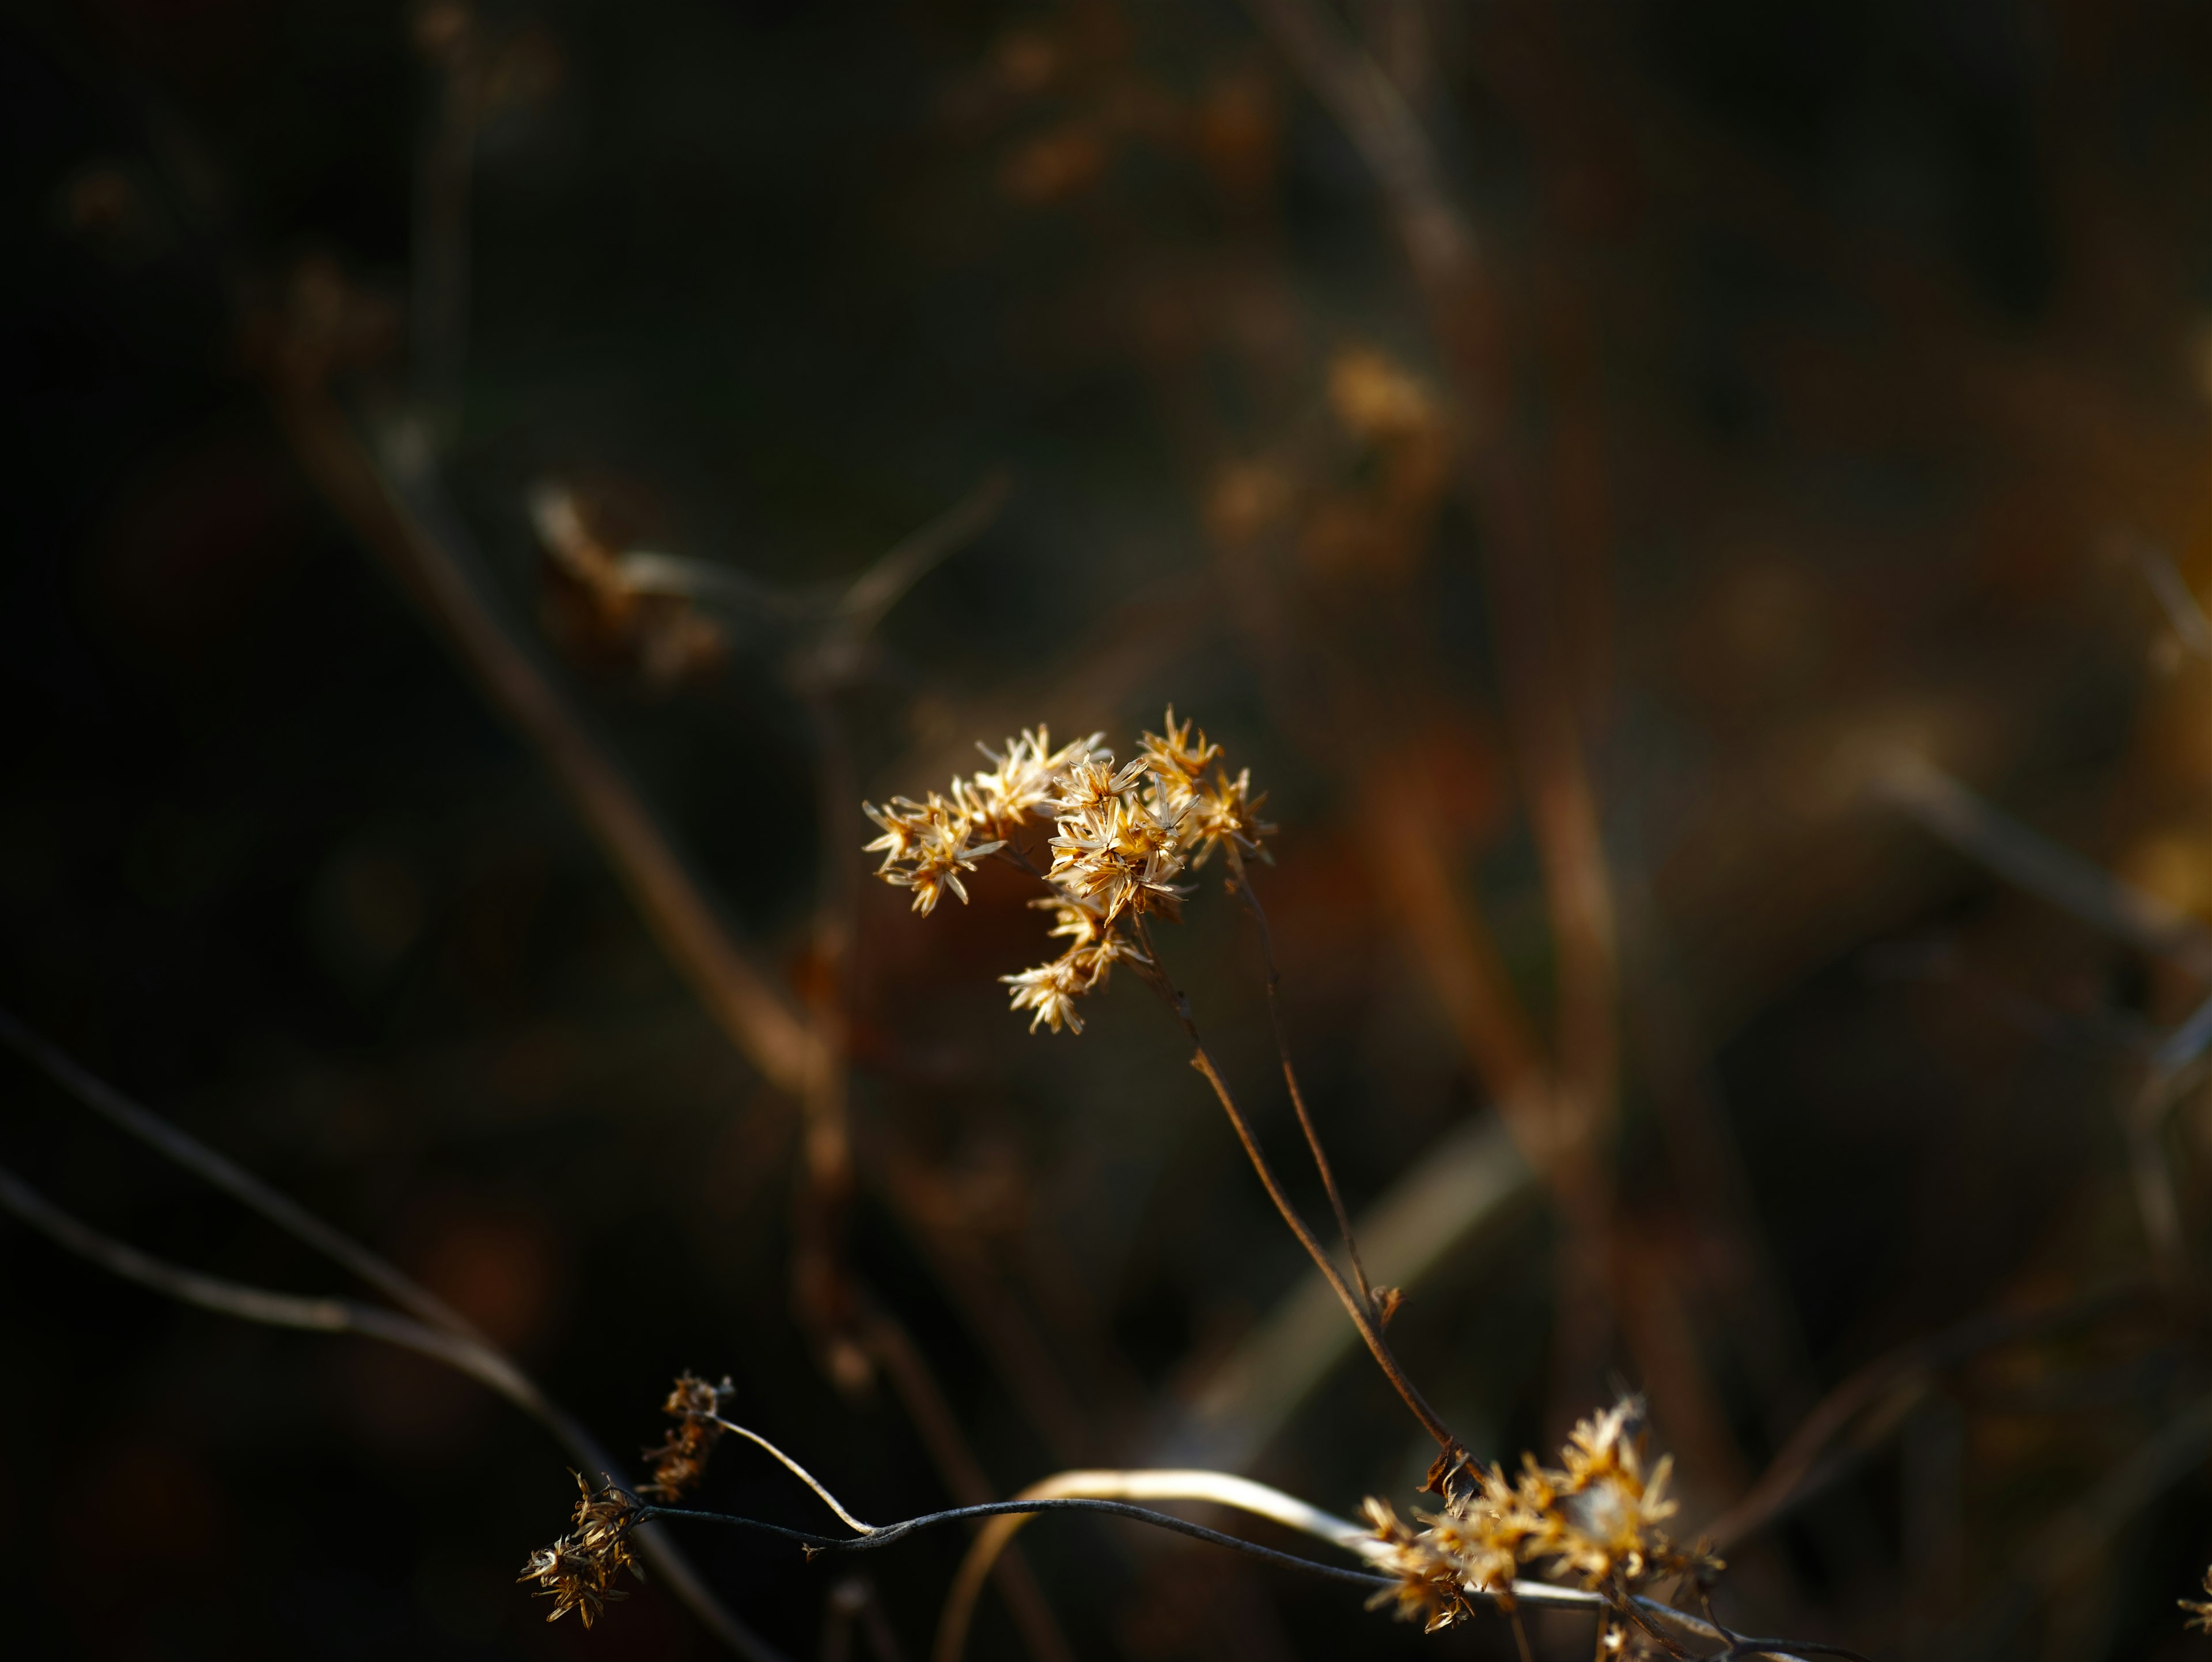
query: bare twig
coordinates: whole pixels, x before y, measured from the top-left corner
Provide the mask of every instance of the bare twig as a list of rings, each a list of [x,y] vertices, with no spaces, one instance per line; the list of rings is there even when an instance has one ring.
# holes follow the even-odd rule
[[[1212,1088],[1255,1170],[1279,1215],[1328,1282],[1380,1367],[1422,1427],[1440,1445],[1440,1464],[1449,1465],[1465,1454],[1462,1444],[1444,1425],[1404,1371],[1385,1338],[1370,1302],[1360,1298],[1345,1281],[1327,1251],[1291,1203],[1260,1146],[1254,1131],[1213,1062],[1190,1014],[1188,1001],[1170,983],[1141,916],[1135,925],[1146,957],[1138,970],[1174,1014],[1193,1046],[1192,1065]]]
[[[1331,1285],[1317,1275],[1309,1275],[1290,1291],[1210,1375],[1163,1452],[1169,1458],[1237,1470],[1257,1458],[1332,1367],[1359,1340],[1356,1329],[1347,1326]],[[1391,1285],[1408,1288],[1481,1231],[1530,1202],[1539,1191],[1534,1176],[1498,1117],[1485,1113],[1446,1133],[1411,1164],[1404,1176],[1359,1221],[1375,1275]]]
[[[1390,1551],[1371,1531],[1279,1490],[1239,1477],[1206,1470],[1068,1470],[1042,1480],[1010,1501],[990,1509],[995,1515],[978,1535],[946,1596],[931,1662],[961,1662],[976,1592],[994,1555],[1005,1548],[1029,1518],[1048,1510],[1091,1510],[1127,1517],[1335,1579],[1379,1587],[1396,1586],[1395,1579],[1340,1569],[1248,1543],[1128,1502],[1141,1500],[1183,1500],[1218,1505],[1269,1519],[1374,1563]],[[1730,1655],[1856,1654],[1838,1647],[1766,1639],[1743,1640],[1713,1622],[1638,1595],[1625,1601],[1642,1616],[1709,1641],[1729,1644]],[[1509,1595],[1515,1604],[1601,1612],[1620,1607],[1615,1594],[1516,1579]]]
[[[871,633],[884,615],[923,575],[988,527],[1002,509],[1012,491],[1012,478],[1002,471],[993,473],[957,504],[889,549],[845,591],[837,606],[838,619],[849,637],[857,641]]]
[[[2130,538],[2129,549],[2179,639],[2197,658],[2212,660],[2212,619],[2208,619],[2203,606],[2179,572],[2170,555],[2160,545],[2141,538]]]
[[[1432,143],[1389,78],[1319,0],[1247,0],[1248,9],[1337,121],[1373,174],[1428,306],[1431,326],[1458,394],[1460,490],[1483,524],[1489,582],[1497,605],[1504,700],[1531,832],[1538,850],[1558,961],[1556,1063],[1544,1103],[1553,1151],[1527,1150],[1553,1180],[1571,1234],[1563,1264],[1561,1350],[1568,1367],[1579,1369],[1595,1358],[1608,1294],[1610,1190],[1596,1152],[1610,1129],[1617,1087],[1617,953],[1609,877],[1572,690],[1566,683],[1542,533],[1522,463],[1507,439],[1516,403],[1503,305],[1466,217],[1451,198]]]
[[[1818,1493],[1841,1473],[1842,1463],[1821,1458],[1860,1415],[1900,1392],[1908,1396],[1877,1416],[1881,1435],[1899,1426],[1929,1379],[1980,1354],[2100,1318],[2140,1300],[2150,1288],[2142,1279],[2129,1279],[2104,1285],[2042,1310],[1983,1315],[1890,1352],[1858,1369],[1815,1406],[1750,1491],[1707,1531],[1723,1550],[1778,1519]],[[1878,1440],[1870,1434],[1858,1440],[1863,1446]]]
[[[922,1356],[906,1330],[860,1290],[858,1295],[863,1339],[892,1385],[939,1475],[956,1500],[966,1506],[989,1502],[995,1492]],[[1073,1654],[1031,1570],[1016,1550],[998,1560],[991,1573],[1024,1642],[1037,1662],[1073,1662]]]
[[[1252,882],[1241,850],[1233,837],[1223,839],[1237,887],[1252,914],[1260,935],[1265,965],[1265,981],[1271,1024],[1286,1087],[1313,1160],[1322,1182],[1345,1247],[1355,1285],[1362,1300],[1380,1317],[1383,1314],[1361,1260],[1352,1226],[1331,1165],[1324,1151],[1295,1072],[1281,1016],[1279,997],[1279,976],[1268,917]]]
[[[548,1430],[579,1465],[618,1482],[621,1467],[576,1422],[548,1399],[535,1383],[465,1324],[457,1331],[348,1299],[287,1294],[202,1274],[153,1257],[90,1227],[43,1197],[3,1167],[0,1169],[0,1205],[57,1244],[116,1275],[166,1296],[234,1318],[314,1332],[357,1334],[423,1355],[479,1381],[520,1409]],[[787,1662],[783,1657],[722,1606],[664,1531],[648,1529],[639,1540],[647,1562],[674,1593],[726,1647],[754,1662]],[[404,1287],[410,1285],[386,1266],[386,1275]],[[352,1254],[376,1263],[356,1246]]]
[[[2164,902],[2044,837],[1989,805],[1957,780],[1917,758],[1896,758],[1871,780],[1873,794],[1899,807],[1950,845],[2063,910],[2148,953],[2170,959],[2203,979],[2212,979],[2212,934]]]
[[[796,1095],[804,1090],[811,1063],[811,1038],[787,998],[723,919],[616,763],[591,734],[469,574],[465,532],[439,496],[423,447],[401,429],[387,434],[381,457],[373,454],[317,373],[277,376],[270,389],[280,422],[303,467],[365,544],[381,558],[437,626],[495,709],[526,739],[572,801],[662,948],[732,1041],[773,1084]]]

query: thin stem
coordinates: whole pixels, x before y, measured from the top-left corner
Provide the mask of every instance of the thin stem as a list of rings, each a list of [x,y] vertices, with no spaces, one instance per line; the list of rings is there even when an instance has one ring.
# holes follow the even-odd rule
[[[1189,1013],[1188,1000],[1169,983],[1146,923],[1139,915],[1133,924],[1149,964],[1139,965],[1140,974],[1174,1013],[1194,1048],[1192,1064],[1212,1087],[1250,1161],[1280,1215],[1330,1284],[1387,1378],[1422,1426],[1438,1444],[1447,1460],[1465,1458],[1464,1446],[1443,1423],[1404,1372],[1375,1321],[1371,1305],[1348,1286],[1325,1248],[1294,1208],[1260,1147],[1255,1134],[1214,1063]]]
[[[575,1421],[546,1398],[537,1385],[499,1352],[467,1331],[446,1330],[404,1315],[349,1299],[301,1297],[211,1276],[154,1257],[94,1229],[0,1167],[0,1207],[65,1249],[123,1279],[198,1308],[264,1324],[322,1333],[353,1333],[414,1351],[476,1379],[520,1409],[548,1430],[578,1464],[611,1476],[617,1464]],[[786,1662],[786,1658],[724,1610],[663,1531],[643,1531],[638,1543],[648,1564],[720,1640],[753,1662]]]
[[[980,1505],[995,1493],[922,1355],[904,1328],[856,1284],[857,1314],[863,1342],[884,1371],[940,1476],[957,1501]],[[999,1559],[991,1569],[1011,1616],[1036,1662],[1073,1662],[1073,1653],[1031,1570],[1017,1549]]]
[[[1286,1086],[1300,1125],[1339,1226],[1357,1288],[1369,1308],[1381,1313],[1358,1248],[1352,1226],[1330,1162],[1324,1151],[1296,1075],[1281,1015],[1279,994],[1279,976],[1268,918],[1251,880],[1242,854],[1232,837],[1222,839],[1240,892],[1252,914],[1259,931],[1265,965],[1268,1011]]]
[[[2147,1282],[2131,1277],[2104,1285],[2042,1310],[1983,1315],[1876,1358],[1842,1382],[1808,1415],[1754,1486],[1708,1530],[1717,1546],[1723,1550],[1781,1517],[1824,1488],[1843,1469],[1841,1461],[1820,1462],[1821,1455],[1867,1410],[1896,1391],[1907,1390],[1984,1352],[2103,1317],[2144,1297],[2152,1289]],[[1902,1423],[1902,1413],[1882,1416],[1886,1428]]]
[[[931,1662],[960,1662],[976,1595],[994,1560],[1030,1517],[1043,1511],[1066,1509],[1107,1511],[1216,1542],[1299,1568],[1371,1586],[1394,1588],[1397,1578],[1344,1572],[1209,1531],[1148,1509],[1124,1505],[1126,1498],[1196,1500],[1262,1516],[1374,1562],[1387,1555],[1389,1548],[1360,1526],[1251,1480],[1210,1470],[1068,1470],[1044,1479],[995,1508],[996,1514],[978,1534],[947,1593]],[[1655,1620],[1709,1642],[1779,1654],[1855,1654],[1826,1646],[1765,1640],[1741,1640],[1717,1624],[1644,1596],[1567,1587],[1516,1579],[1503,1594],[1469,1590],[1471,1596],[1509,1605],[1602,1611],[1628,1610],[1638,1621]],[[844,1545],[864,1549],[888,1543],[872,1538]],[[1526,1634],[1519,1640],[1526,1657]]]
[[[677,849],[628,776],[579,715],[479,580],[467,531],[442,496],[434,467],[403,428],[386,432],[374,449],[323,381],[318,365],[276,377],[270,389],[279,421],[305,472],[428,616],[493,707],[538,753],[594,837],[657,942],[731,1041],[775,1086],[795,1096],[804,1093],[813,1066],[811,1033],[763,960],[713,904],[699,876]]]
[[[714,1423],[741,1437],[764,1451],[809,1488],[843,1522],[862,1537],[877,1533],[876,1526],[865,1523],[848,1511],[822,1483],[793,1458],[765,1437],[744,1426],[714,1415],[710,1416]]]
[[[1062,1497],[999,1501],[951,1508],[905,1519],[858,1537],[830,1537],[741,1515],[649,1505],[641,1506],[633,1515],[640,1523],[665,1519],[720,1524],[795,1542],[811,1557],[822,1554],[872,1550],[889,1546],[908,1536],[948,1525],[995,1518],[1025,1517],[1052,1511],[1081,1511],[1127,1518],[1328,1579],[1371,1587],[1395,1586],[1393,1578],[1323,1563],[1253,1543],[1169,1514],[1118,1501],[1085,1497]]]

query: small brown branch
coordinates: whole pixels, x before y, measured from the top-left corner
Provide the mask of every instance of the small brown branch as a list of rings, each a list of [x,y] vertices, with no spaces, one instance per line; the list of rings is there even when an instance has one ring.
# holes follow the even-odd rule
[[[996,1495],[927,1363],[903,1326],[863,1294],[860,1296],[859,1312],[865,1342],[892,1385],[947,1488],[962,1506],[988,1505]],[[1074,1662],[1073,1654],[1032,1572],[1017,1550],[1010,1550],[993,1564],[992,1575],[1034,1662]]]
[[[536,1383],[470,1329],[449,1330],[362,1302],[337,1297],[311,1298],[276,1292],[203,1274],[154,1257],[88,1227],[0,1166],[0,1207],[65,1249],[117,1276],[183,1303],[239,1319],[312,1332],[352,1333],[416,1352],[472,1378],[515,1405],[545,1428],[580,1466],[620,1484],[622,1467],[572,1417],[548,1399]],[[674,1594],[727,1647],[753,1662],[787,1662],[782,1655],[724,1608],[664,1531],[648,1527],[638,1535],[646,1560]],[[389,1278],[407,1288],[412,1285],[385,1266]],[[352,1255],[378,1263],[356,1246]]]
[[[1362,1300],[1380,1318],[1382,1313],[1363,1264],[1350,1216],[1304,1098],[1294,1068],[1281,1016],[1279,991],[1280,979],[1268,918],[1252,881],[1242,854],[1232,837],[1223,839],[1237,888],[1253,916],[1260,934],[1266,971],[1265,983],[1271,1024],[1290,1098],[1339,1227],[1356,1287]]]
[[[850,639],[860,640],[871,632],[898,600],[933,568],[988,528],[1002,509],[1012,490],[1011,476],[1001,468],[988,476],[967,497],[890,548],[851,584],[837,604],[838,618]]]
[[[811,1037],[788,999],[726,922],[626,777],[479,591],[451,541],[459,527],[442,523],[434,535],[419,498],[428,490],[426,460],[410,461],[401,440],[380,461],[310,362],[273,377],[270,392],[278,420],[302,467],[364,544],[381,559],[433,622],[495,709],[527,740],[575,807],[661,947],[732,1042],[773,1084],[795,1095],[805,1092],[813,1065]]]
[[[1706,1531],[1723,1550],[1778,1519],[1824,1488],[1842,1470],[1842,1463],[1821,1458],[1861,1415],[1902,1391],[1916,1400],[1926,1380],[1982,1353],[2105,1316],[2138,1300],[2152,1289],[2146,1281],[2130,1279],[2104,1285],[2042,1310],[1981,1316],[1900,1348],[1865,1365],[1838,1385],[1809,1413],[1754,1486]],[[1903,1423],[1909,1400],[1879,1416],[1878,1429],[1884,1434]]]
[[[2212,933],[2161,899],[2118,879],[2101,867],[2044,837],[1998,810],[1955,778],[1917,757],[1891,758],[1869,781],[1870,793],[1907,813],[1927,831],[2005,879],[2060,909],[2148,954],[2166,958],[2203,979],[2212,979]]]
[[[1257,1175],[1279,1215],[1334,1290],[1384,1374],[1426,1432],[1438,1443],[1446,1465],[1467,1458],[1464,1446],[1443,1422],[1400,1365],[1374,1316],[1372,1306],[1347,1284],[1326,1249],[1294,1207],[1262,1151],[1253,1129],[1211,1056],[1191,1016],[1187,998],[1170,984],[1148,928],[1139,916],[1134,927],[1149,963],[1139,966],[1140,974],[1175,1015],[1193,1046],[1192,1065],[1211,1085]]]

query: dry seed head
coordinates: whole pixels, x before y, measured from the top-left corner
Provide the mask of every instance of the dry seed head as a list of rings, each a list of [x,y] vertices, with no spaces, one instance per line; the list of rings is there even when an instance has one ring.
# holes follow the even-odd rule
[[[928,915],[947,888],[965,904],[968,898],[959,874],[1002,845],[999,841],[969,844],[975,824],[963,801],[963,783],[956,780],[951,801],[932,791],[924,803],[899,796],[884,808],[863,802],[863,811],[884,833],[865,849],[867,852],[883,851],[885,856],[878,874],[886,882],[914,891],[913,910]]]
[[[628,1596],[612,1584],[621,1570],[639,1574],[628,1540],[641,1511],[635,1497],[609,1484],[595,1492],[580,1473],[574,1475],[580,1492],[571,1532],[530,1555],[518,1580],[538,1582],[541,1593],[555,1601],[547,1620],[553,1622],[574,1609],[587,1629],[603,1614],[605,1604]]]
[[[703,1476],[706,1463],[726,1428],[719,1417],[720,1401],[735,1388],[727,1378],[717,1387],[687,1372],[678,1378],[663,1410],[678,1422],[661,1445],[644,1451],[644,1458],[653,1463],[652,1480],[641,1487],[641,1493],[665,1500],[675,1500],[697,1484]]]
[[[951,782],[949,795],[861,806],[882,834],[866,849],[884,855],[878,876],[915,892],[914,910],[929,913],[945,889],[967,900],[962,875],[985,855],[1014,848],[1006,858],[1031,870],[1015,843],[1024,824],[1050,819],[1048,897],[1036,903],[1054,913],[1051,936],[1069,941],[1058,959],[1000,980],[1011,988],[1013,1010],[1031,1012],[1031,1026],[1082,1032],[1075,1001],[1103,983],[1115,961],[1150,962],[1133,941],[1137,919],[1177,921],[1190,891],[1176,880],[1226,842],[1265,859],[1261,840],[1275,828],[1259,820],[1248,770],[1231,777],[1219,764],[1223,751],[1189,720],[1178,723],[1170,706],[1162,734],[1146,733],[1139,755],[1118,765],[1097,734],[1055,749],[1042,725],[1006,740],[1003,752],[978,746],[991,766]]]
[[[1644,1471],[1642,1404],[1631,1397],[1576,1426],[1556,1470],[1524,1456],[1522,1469],[1510,1479],[1501,1466],[1473,1469],[1474,1483],[1456,1491],[1440,1513],[1417,1514],[1425,1526],[1416,1531],[1399,1521],[1384,1501],[1369,1501],[1366,1513],[1378,1538],[1391,1549],[1385,1564],[1401,1577],[1394,1592],[1402,1616],[1426,1611],[1432,1628],[1454,1619],[1438,1582],[1456,1596],[1483,1595],[1510,1610],[1513,1580],[1522,1569],[1540,1568],[1553,1578],[1573,1578],[1588,1587],[1631,1592],[1652,1580],[1691,1578],[1703,1585],[1723,1567],[1704,1547],[1678,1548],[1658,1526],[1677,1509],[1663,1493],[1670,1462],[1663,1458]]]
[[[1005,752],[994,752],[978,743],[977,748],[995,765],[956,784],[956,789],[979,825],[1006,831],[1030,817],[1040,818],[1051,801],[1058,776],[1078,764],[1111,755],[1098,749],[1103,733],[1054,751],[1050,746],[1048,729],[1042,725],[1007,740]]]

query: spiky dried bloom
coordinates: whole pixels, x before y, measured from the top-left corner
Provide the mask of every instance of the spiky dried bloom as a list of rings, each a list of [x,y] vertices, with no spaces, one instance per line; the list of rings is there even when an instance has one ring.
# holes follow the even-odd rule
[[[933,910],[944,891],[949,888],[964,904],[969,898],[959,874],[1001,846],[999,841],[969,843],[976,825],[961,798],[962,782],[956,781],[951,801],[932,791],[925,802],[898,796],[883,808],[864,802],[863,810],[884,834],[866,846],[866,851],[885,853],[878,874],[885,882],[913,890],[912,909],[926,915]]]
[[[629,1542],[641,1508],[636,1498],[609,1484],[596,1491],[577,1473],[580,1499],[573,1515],[573,1531],[532,1555],[517,1580],[538,1582],[541,1594],[553,1598],[554,1605],[546,1620],[551,1622],[574,1609],[587,1629],[603,1614],[605,1604],[628,1596],[613,1585],[621,1570],[639,1574]]]
[[[955,782],[954,792],[964,801],[976,825],[1007,834],[1032,815],[1039,815],[1054,794],[1060,777],[1073,767],[1103,755],[1098,747],[1103,734],[1097,734],[1054,751],[1050,745],[1048,729],[1042,726],[1007,740],[1005,752],[994,752],[978,742],[977,748],[994,766]]]
[[[719,1415],[720,1400],[735,1388],[727,1378],[717,1387],[687,1372],[678,1378],[663,1410],[678,1423],[661,1445],[644,1451],[642,1457],[653,1463],[652,1481],[640,1487],[641,1494],[665,1500],[676,1500],[699,1482],[713,1449],[726,1431]]]
[[[867,848],[885,855],[878,876],[915,891],[915,910],[928,912],[945,887],[967,899],[959,875],[983,855],[1004,850],[1020,865],[1019,832],[1026,823],[1049,821],[1049,896],[1036,904],[1054,912],[1053,936],[1070,941],[1058,959],[1000,980],[1011,988],[1013,1010],[1031,1012],[1031,1029],[1083,1031],[1075,1001],[1102,986],[1115,961],[1150,964],[1133,937],[1139,919],[1178,920],[1189,891],[1176,880],[1226,843],[1265,859],[1261,840],[1275,828],[1260,820],[1247,770],[1231,778],[1218,763],[1223,752],[1188,720],[1178,725],[1170,706],[1163,734],[1145,734],[1139,754],[1119,766],[1097,734],[1055,750],[1042,726],[1007,740],[1003,752],[979,746],[994,766],[951,782],[949,798],[933,794],[924,804],[898,797],[886,808],[862,806],[884,834]]]
[[[1426,1527],[1417,1531],[1399,1520],[1386,1501],[1370,1500],[1366,1511],[1376,1537],[1389,1549],[1378,1562],[1400,1579],[1372,1603],[1395,1603],[1401,1619],[1422,1619],[1431,1631],[1467,1615],[1476,1595],[1510,1610],[1514,1578],[1522,1568],[1626,1595],[1652,1581],[1686,1577],[1704,1583],[1723,1565],[1703,1546],[1680,1549],[1658,1526],[1678,1509],[1664,1493],[1672,1462],[1664,1457],[1646,1469],[1642,1403],[1626,1398],[1573,1428],[1559,1469],[1547,1468],[1524,1455],[1522,1470],[1510,1479],[1498,1465],[1467,1473],[1440,1512],[1415,1514]]]
[[[2203,1590],[2209,1597],[2206,1601],[2179,1600],[2179,1607],[2191,1613],[2185,1629],[2212,1634],[2212,1568],[2208,1568],[2203,1581]]]

